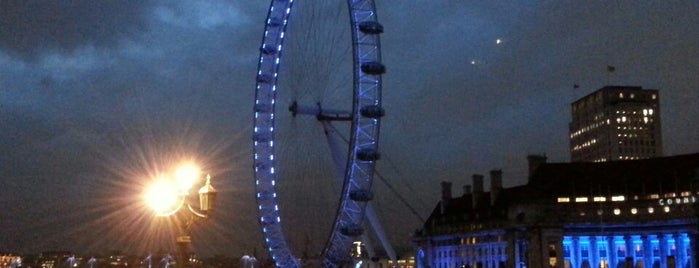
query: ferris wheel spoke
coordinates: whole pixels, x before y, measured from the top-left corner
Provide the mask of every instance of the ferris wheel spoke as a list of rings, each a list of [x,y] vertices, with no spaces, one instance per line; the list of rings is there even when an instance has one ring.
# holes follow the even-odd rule
[[[331,109],[323,108],[320,103],[313,106],[311,105],[300,105],[296,102],[293,102],[289,109],[293,116],[300,115],[310,115],[315,116],[320,121],[349,121],[353,118],[351,112],[346,111],[337,109]]]

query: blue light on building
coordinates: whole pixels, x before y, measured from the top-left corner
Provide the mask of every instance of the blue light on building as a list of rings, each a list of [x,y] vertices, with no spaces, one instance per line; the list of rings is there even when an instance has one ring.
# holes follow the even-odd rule
[[[563,236],[564,258],[565,267],[692,267],[691,264],[690,239],[687,233],[674,233],[672,234],[642,235],[634,234],[619,236]],[[633,266],[627,266],[627,262],[631,262]]]

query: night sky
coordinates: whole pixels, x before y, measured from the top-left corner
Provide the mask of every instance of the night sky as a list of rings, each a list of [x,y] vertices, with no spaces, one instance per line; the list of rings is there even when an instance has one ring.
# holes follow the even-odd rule
[[[213,176],[212,183],[222,193],[212,220],[194,227],[193,246],[201,255],[265,254],[257,221],[252,164],[252,116],[257,62],[268,1],[22,1],[0,1],[0,225],[0,251],[31,252],[66,249],[84,253],[118,249],[138,254],[159,250],[170,251],[172,235],[165,219],[155,218],[144,208],[141,193],[154,175],[169,171],[180,161],[194,161]],[[378,174],[375,186],[377,211],[396,248],[409,247],[411,233],[420,226],[440,197],[439,181],[453,181],[456,195],[474,173],[487,174],[490,169],[503,169],[506,187],[526,183],[526,154],[546,154],[551,162],[565,162],[569,160],[568,143],[569,103],[605,85],[629,85],[660,90],[662,130],[665,155],[699,153],[699,1],[534,1],[378,0],[378,18],[386,30],[381,39],[383,60],[388,70],[383,79],[383,105],[388,114],[382,119]],[[315,120],[278,113],[287,135],[279,135],[280,168],[294,179],[280,182],[281,207],[294,251],[313,254],[322,248],[339,187],[333,178],[322,180],[328,157],[320,148],[328,147]],[[314,81],[298,87],[290,78],[279,88],[331,88],[306,98],[298,89],[280,97],[280,103],[294,99],[338,101],[348,99],[332,90],[351,85],[351,81],[334,75],[352,67],[348,64],[306,63],[303,59],[326,59],[322,54],[348,51],[349,43],[311,39],[292,27],[289,35],[313,45],[310,49],[290,49],[284,57],[288,76]],[[346,28],[346,13],[325,19]],[[398,199],[405,198],[418,215]]]

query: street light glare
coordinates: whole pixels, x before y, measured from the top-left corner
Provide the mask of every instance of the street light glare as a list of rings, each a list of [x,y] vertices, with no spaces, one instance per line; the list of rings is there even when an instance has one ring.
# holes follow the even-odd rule
[[[200,177],[200,172],[199,168],[191,164],[181,166],[175,173],[175,178],[178,190],[183,194],[187,194],[196,181]]]
[[[190,190],[198,181],[200,174],[199,168],[194,165],[188,164],[179,167],[174,173],[162,174],[156,178],[150,186],[145,189],[144,196],[144,200],[147,205],[151,207],[157,216],[166,217],[178,213],[180,219],[175,221],[177,228],[180,233],[176,240],[179,248],[177,256],[177,261],[178,267],[188,267],[191,260],[187,260],[187,249],[191,240],[189,227],[194,223],[194,220],[208,218],[208,213],[212,212],[214,202],[217,192],[210,183],[211,177],[207,174],[206,183],[199,191],[200,207],[198,212],[187,199]]]
[[[162,179],[155,182],[149,187],[147,189],[144,196],[146,202],[155,212],[159,216],[168,216],[175,213],[179,208],[182,199],[178,192],[178,190],[175,185],[167,180]]]

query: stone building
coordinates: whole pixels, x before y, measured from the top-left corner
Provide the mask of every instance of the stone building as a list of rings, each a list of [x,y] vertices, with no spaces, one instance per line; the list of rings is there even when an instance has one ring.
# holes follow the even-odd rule
[[[699,233],[695,206],[699,205],[699,153],[693,154],[635,160],[601,162],[547,163],[544,156],[529,156],[530,173],[526,185],[502,188],[502,171],[491,170],[489,191],[484,190],[484,175],[473,175],[471,185],[465,185],[460,195],[452,196],[451,182],[442,182],[442,198],[415,237],[417,267],[445,268],[450,267],[576,267],[672,267],[697,268],[697,238]]]

